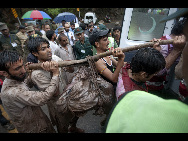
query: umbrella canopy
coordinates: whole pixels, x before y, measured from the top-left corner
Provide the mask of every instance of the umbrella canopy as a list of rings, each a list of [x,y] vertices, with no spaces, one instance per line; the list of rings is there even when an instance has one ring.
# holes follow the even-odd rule
[[[64,12],[59,14],[57,14],[59,15],[55,17],[53,21],[56,23],[61,23],[63,19],[64,20],[67,22],[71,22],[76,19],[76,16],[73,14],[69,12]]]
[[[49,15],[42,11],[34,10],[33,10],[26,12],[22,17],[22,19],[29,19],[33,20],[37,19],[40,20],[47,19],[51,19],[51,17]]]

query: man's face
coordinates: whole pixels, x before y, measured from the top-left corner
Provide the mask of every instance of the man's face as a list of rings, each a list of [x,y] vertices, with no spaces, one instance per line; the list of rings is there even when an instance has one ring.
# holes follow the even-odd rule
[[[75,29],[75,25],[71,25],[71,29],[74,30]]]
[[[4,36],[9,36],[9,29],[5,29],[1,31]]]
[[[84,33],[83,32],[81,33],[76,34],[76,35],[80,41],[83,41],[84,39]]]
[[[61,39],[61,41],[59,42],[62,47],[66,46],[68,43],[68,38],[66,36],[62,36]]]
[[[10,80],[11,79],[12,79],[23,82],[26,77],[26,71],[24,67],[23,60],[21,59],[16,62],[12,64],[8,64],[9,68],[8,72]]]
[[[45,25],[44,27],[44,31],[47,32],[49,29],[50,31],[50,26],[49,25]]]
[[[110,42],[109,41],[107,36],[105,36],[101,38],[98,43],[99,48],[104,51],[108,51],[108,46]]]
[[[64,28],[66,32],[69,32],[69,28],[71,27],[67,24],[65,24],[65,28]]]
[[[52,57],[52,54],[49,44],[45,43],[43,43],[39,46],[41,47],[38,47],[38,53],[34,52],[36,53],[33,53],[38,59],[40,62],[51,61]]]

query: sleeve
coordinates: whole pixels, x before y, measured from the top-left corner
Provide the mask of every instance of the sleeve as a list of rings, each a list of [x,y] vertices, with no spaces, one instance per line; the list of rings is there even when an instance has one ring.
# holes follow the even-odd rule
[[[81,58],[80,54],[79,54],[77,45],[75,43],[75,55],[77,60],[80,60]]]
[[[54,93],[56,93],[58,86],[59,81],[59,77],[58,76],[54,76],[54,78],[53,76],[49,85],[45,90],[40,92],[41,91],[27,91],[24,89],[15,89],[15,93],[16,93],[14,97],[15,101],[24,105],[35,106],[41,106],[47,103],[48,100],[52,97]]]

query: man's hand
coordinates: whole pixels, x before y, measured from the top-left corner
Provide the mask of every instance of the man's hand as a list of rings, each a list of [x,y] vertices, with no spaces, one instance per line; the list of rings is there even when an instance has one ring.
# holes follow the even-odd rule
[[[118,48],[113,49],[112,52],[114,54],[111,54],[115,57],[118,57],[118,60],[124,60],[125,56],[125,55],[122,51],[122,49],[118,47]]]
[[[179,36],[175,36],[173,44],[174,49],[173,47],[174,50],[182,51],[185,46],[186,42],[186,37],[183,35]]]
[[[159,43],[161,40],[162,39],[158,39],[154,38],[150,41],[154,43],[154,44],[153,48],[159,51],[161,50],[161,45],[160,47]]]
[[[41,66],[44,70],[49,71],[53,73],[53,76],[55,76],[59,75],[59,72],[58,63],[54,61],[49,61],[51,62],[47,61],[45,63],[44,61],[41,65]]]

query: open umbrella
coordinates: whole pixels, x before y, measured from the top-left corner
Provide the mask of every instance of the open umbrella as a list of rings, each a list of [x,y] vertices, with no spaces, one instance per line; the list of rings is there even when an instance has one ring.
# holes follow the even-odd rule
[[[33,20],[37,19],[40,20],[47,19],[51,19],[51,17],[49,15],[42,11],[34,10],[33,10],[26,12],[22,17],[22,19],[29,19]]]
[[[61,23],[63,19],[64,20],[67,22],[71,22],[76,19],[76,16],[73,14],[69,12],[64,12],[59,14],[57,14],[59,15],[55,17],[53,21],[56,23]]]

